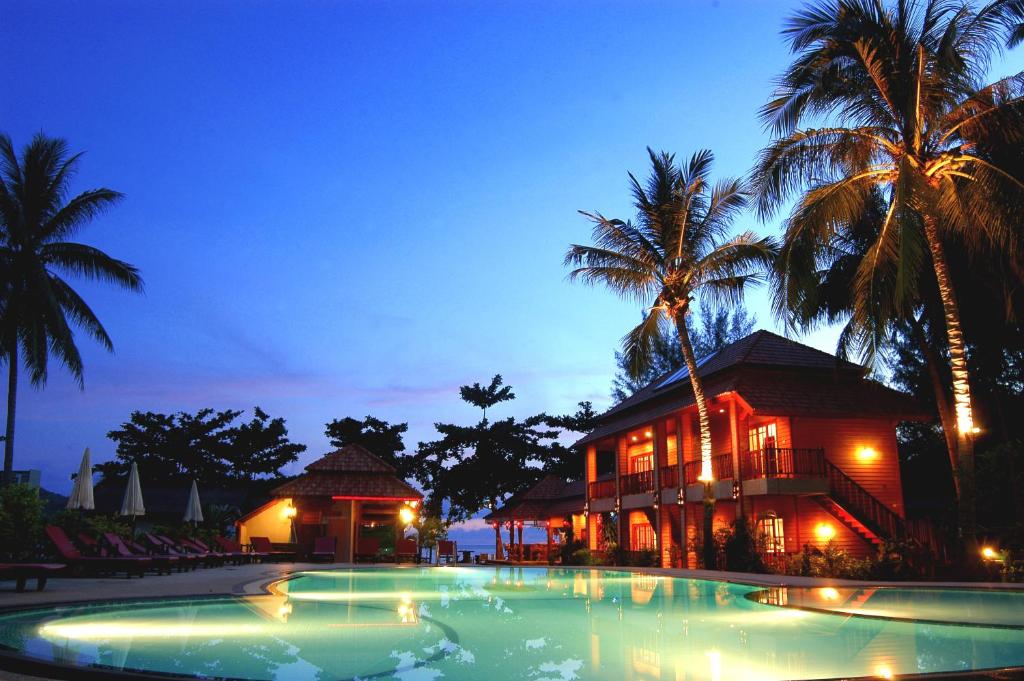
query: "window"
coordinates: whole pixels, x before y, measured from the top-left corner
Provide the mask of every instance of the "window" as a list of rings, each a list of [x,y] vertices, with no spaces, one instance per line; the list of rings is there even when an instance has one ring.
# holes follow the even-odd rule
[[[750,451],[756,451],[775,448],[777,435],[776,425],[775,421],[765,423],[749,428],[749,447]]]
[[[764,537],[765,543],[765,552],[768,554],[776,555],[785,553],[783,519],[777,515],[774,511],[768,511],[760,515],[757,524],[757,534]]]
[[[655,541],[654,531],[650,524],[646,523],[638,523],[631,526],[631,544],[630,549],[636,551],[654,549]]]
[[[653,459],[652,454],[648,453],[643,455],[635,456],[630,459],[630,473],[635,473],[648,472],[653,470]]]

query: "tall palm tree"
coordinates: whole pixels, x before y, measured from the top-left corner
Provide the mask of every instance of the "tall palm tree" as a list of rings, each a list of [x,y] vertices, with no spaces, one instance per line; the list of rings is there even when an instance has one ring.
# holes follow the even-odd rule
[[[640,376],[650,364],[659,338],[668,324],[675,327],[698,411],[701,453],[701,481],[712,481],[710,418],[706,398],[693,349],[688,322],[692,301],[698,296],[719,306],[740,302],[746,285],[758,283],[775,258],[774,241],[746,232],[726,241],[734,218],[747,206],[749,195],[740,179],[724,179],[713,185],[709,178],[714,155],[708,150],[697,151],[686,164],[677,166],[673,155],[648,149],[652,170],[645,187],[630,172],[629,176],[637,222],[609,219],[599,213],[580,212],[594,223],[593,246],[574,244],[568,250],[564,264],[574,267],[569,276],[589,284],[602,283],[624,298],[633,299],[646,307],[644,320],[623,338],[623,350],[631,374]]]
[[[18,158],[9,136],[0,134],[0,284],[0,340],[3,358],[8,364],[8,398],[4,456],[4,483],[9,483],[13,464],[18,369],[23,365],[35,385],[45,384],[51,353],[84,387],[82,358],[75,344],[72,325],[79,326],[109,351],[113,349],[112,341],[93,311],[61,275],[74,275],[115,284],[132,291],[142,291],[143,282],[136,268],[93,247],[69,240],[86,224],[121,198],[120,193],[104,188],[88,190],[69,199],[69,185],[82,154],[69,154],[65,141],[36,134]]]
[[[996,248],[1018,253],[1023,239],[1015,219],[1024,203],[1024,186],[981,149],[1024,143],[1024,73],[982,87],[990,59],[1005,42],[1019,42],[1024,13],[1024,0],[996,0],[978,8],[966,2],[900,0],[889,6],[881,0],[823,0],[793,15],[784,30],[796,59],[779,79],[775,97],[762,110],[762,117],[777,139],[763,151],[755,167],[753,184],[762,218],[768,218],[795,193],[801,194],[786,223],[785,243],[812,232],[829,242],[839,224],[857,222],[869,207],[874,191],[882,191],[886,208],[877,237],[869,247],[853,279],[854,323],[870,329],[879,304],[888,305],[896,316],[906,318],[918,297],[919,268],[931,263],[941,300],[952,373],[953,410],[955,414],[962,531],[974,535],[973,422],[965,338],[962,333],[957,299],[945,252],[946,239],[954,234],[970,249]],[[892,283],[892,296],[883,301],[878,292],[886,279]],[[780,268],[800,267],[804,263],[782,262]],[[800,127],[811,122],[822,127]]]

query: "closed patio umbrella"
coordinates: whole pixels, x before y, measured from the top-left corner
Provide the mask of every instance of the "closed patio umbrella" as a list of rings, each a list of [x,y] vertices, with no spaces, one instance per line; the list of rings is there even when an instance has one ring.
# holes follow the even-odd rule
[[[138,516],[145,515],[145,511],[139,478],[137,464],[133,462],[131,468],[127,486],[120,512],[120,516],[131,516],[134,520]]]
[[[184,516],[184,522],[201,523],[204,519],[201,508],[198,490],[196,481],[193,480],[191,488],[190,496]]]
[[[95,508],[92,475],[90,450],[87,446],[84,451],[79,470],[74,482],[73,489],[67,504],[67,509],[93,510]]]

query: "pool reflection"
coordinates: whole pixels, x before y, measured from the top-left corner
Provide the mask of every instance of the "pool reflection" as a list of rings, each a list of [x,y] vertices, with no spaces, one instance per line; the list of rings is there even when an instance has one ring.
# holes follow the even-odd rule
[[[794,592],[653,575],[598,571],[502,567],[324,571],[277,584],[271,595],[91,609],[71,608],[48,614],[10,616],[0,619],[0,642],[47,660],[174,673],[261,679],[488,679],[699,680],[813,678],[855,675],[889,678],[908,673],[1024,664],[1024,630],[898,622],[813,612],[778,606],[793,603]],[[851,593],[822,590],[799,595],[822,603],[847,605]]]

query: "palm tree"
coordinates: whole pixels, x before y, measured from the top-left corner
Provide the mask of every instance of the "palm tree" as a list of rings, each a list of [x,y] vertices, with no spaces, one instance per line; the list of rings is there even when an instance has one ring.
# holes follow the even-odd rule
[[[920,268],[930,261],[941,300],[952,375],[953,410],[955,414],[962,532],[973,536],[973,421],[966,347],[945,248],[952,236],[974,251],[995,248],[1019,254],[1022,238],[1015,219],[1024,203],[1024,186],[982,150],[1024,142],[1023,73],[981,87],[991,57],[1004,43],[1020,42],[1024,0],[996,0],[978,9],[968,3],[901,0],[888,7],[880,0],[825,0],[794,14],[784,30],[796,59],[779,79],[775,97],[760,112],[776,138],[755,164],[753,184],[761,217],[767,219],[796,192],[801,194],[787,221],[784,244],[815,234],[821,242],[830,242],[839,225],[857,222],[870,207],[874,191],[882,191],[886,207],[876,239],[870,244],[853,278],[853,319],[855,329],[883,328],[877,322],[878,305],[886,305],[894,317],[907,319],[919,297]],[[778,266],[787,271],[806,263],[782,260]],[[822,127],[799,127],[817,119]],[[878,293],[891,284],[891,297]]]
[[[136,268],[93,247],[68,240],[86,224],[121,198],[120,193],[104,188],[88,190],[68,199],[69,183],[76,170],[81,154],[70,155],[64,140],[47,137],[36,134],[18,157],[8,136],[0,133],[0,278],[0,340],[8,367],[8,397],[4,460],[4,484],[9,483],[13,464],[16,395],[20,359],[35,385],[45,384],[51,353],[84,386],[82,360],[74,341],[72,324],[83,329],[109,351],[113,349],[109,335],[82,297],[61,277],[68,274],[111,283],[139,292],[144,284]]]
[[[593,246],[574,244],[568,250],[564,264],[574,267],[569,276],[589,284],[602,283],[621,296],[635,300],[646,307],[644,319],[623,338],[623,353],[632,376],[640,376],[650,365],[659,340],[669,324],[675,327],[698,411],[701,453],[701,481],[712,481],[710,416],[691,340],[688,318],[693,300],[697,295],[718,306],[739,303],[746,285],[756,283],[773,262],[776,250],[772,240],[746,232],[726,241],[726,236],[736,215],[748,205],[748,192],[739,179],[724,179],[713,185],[709,179],[714,154],[707,150],[698,151],[687,164],[677,166],[673,154],[648,150],[652,167],[646,187],[629,173],[637,223],[607,218],[600,213],[580,212],[594,223]]]

